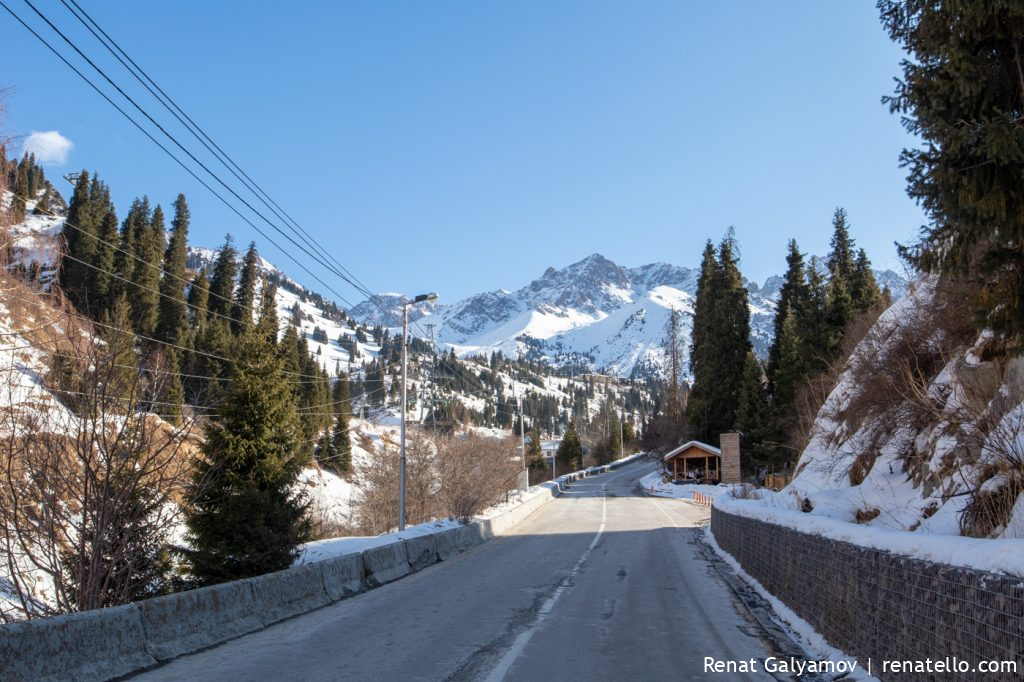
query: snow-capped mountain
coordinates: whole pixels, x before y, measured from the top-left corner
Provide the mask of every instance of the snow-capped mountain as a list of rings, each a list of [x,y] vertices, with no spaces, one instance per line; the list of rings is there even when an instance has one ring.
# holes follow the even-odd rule
[[[561,269],[550,267],[538,278],[514,292],[503,289],[474,295],[455,303],[411,310],[410,319],[419,321],[419,326],[434,325],[437,341],[464,356],[499,351],[512,357],[522,354],[547,360],[558,365],[574,365],[626,377],[659,369],[664,358],[664,338],[668,319],[672,309],[682,312],[684,339],[689,338],[699,270],[659,262],[635,268],[624,268],[599,254],[595,254]],[[771,343],[774,314],[782,278],[774,275],[762,285],[747,281],[751,319],[751,340],[756,352],[765,356]],[[401,298],[386,293],[377,299],[389,313],[383,315],[377,306],[367,301],[352,310],[353,315],[389,326],[401,324]],[[902,295],[906,282],[894,272],[886,271],[875,273],[881,284],[888,285],[896,297]]]

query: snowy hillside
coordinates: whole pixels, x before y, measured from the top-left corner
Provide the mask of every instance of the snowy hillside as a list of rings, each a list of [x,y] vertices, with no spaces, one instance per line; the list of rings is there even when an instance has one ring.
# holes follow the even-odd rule
[[[837,385],[818,414],[792,484],[778,494],[766,494],[766,504],[805,512],[809,518],[823,518],[882,529],[929,535],[967,535],[986,538],[1024,538],[1024,388],[1024,358],[1003,355],[988,333],[977,334],[954,294],[944,293],[932,282],[924,282],[890,308],[858,346]]]
[[[688,338],[699,271],[658,262],[635,268],[625,268],[596,253],[560,270],[549,268],[537,279],[516,291],[500,290],[478,294],[454,303],[411,311],[411,319],[419,321],[420,328],[434,324],[437,341],[455,350],[461,357],[499,350],[511,358],[521,354],[562,366],[572,366],[624,376],[658,370],[662,362],[666,322],[672,309],[683,312],[684,332]],[[751,340],[756,352],[764,357],[771,343],[775,305],[783,279],[774,275],[761,286],[747,282],[751,316]],[[401,309],[396,296],[385,294],[379,298],[392,313],[385,315],[369,302],[360,303],[352,312],[387,325],[399,324]],[[902,295],[905,283],[897,274],[887,271],[875,273],[881,284],[888,284],[896,296]]]

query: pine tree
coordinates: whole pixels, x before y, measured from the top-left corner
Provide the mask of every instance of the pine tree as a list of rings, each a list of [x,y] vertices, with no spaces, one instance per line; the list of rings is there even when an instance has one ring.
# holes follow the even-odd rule
[[[701,271],[697,284],[691,335],[690,356],[690,370],[693,377],[706,377],[703,382],[695,382],[687,402],[687,421],[703,439],[708,426],[707,413],[710,400],[708,393],[709,381],[713,371],[715,349],[714,324],[716,301],[716,285],[719,267],[713,243],[708,239],[702,256]]]
[[[241,337],[236,370],[218,420],[207,428],[202,458],[196,462],[193,475],[194,487],[189,491],[187,525],[191,549],[186,552],[194,579],[203,585],[250,577],[289,567],[294,561],[297,546],[309,536],[309,522],[305,518],[305,502],[292,491],[300,471],[309,461],[301,455],[298,418],[291,393],[281,373],[281,362],[272,348],[254,333]]]
[[[158,320],[156,330],[156,338],[169,344],[183,345],[188,329],[187,306],[185,301],[184,286],[186,272],[187,240],[190,218],[190,213],[184,194],[179,194],[174,205],[174,217],[172,221],[171,236],[164,254],[163,274],[159,286],[160,295],[158,307]]]
[[[574,420],[570,420],[568,426],[556,453],[559,471],[566,473],[582,469],[583,465],[583,447],[577,432]]]
[[[253,309],[255,298],[255,289],[259,278],[258,265],[258,255],[254,241],[252,242],[245,255],[231,313],[232,332],[237,335],[244,333],[253,325]]]
[[[741,433],[744,468],[749,472],[756,472],[759,467],[768,463],[771,459],[771,448],[766,443],[769,433],[768,395],[763,370],[754,353],[749,351],[745,360],[743,378],[736,417],[736,427]]]
[[[747,354],[750,350],[748,295],[738,268],[735,237],[731,228],[720,244],[716,263],[707,286],[697,292],[706,299],[695,303],[694,330],[701,329],[700,351],[695,351],[698,361],[693,368],[694,384],[689,401],[689,422],[700,427],[696,431],[699,438],[707,442],[717,440],[718,435],[735,428],[736,414]]]
[[[834,211],[833,222],[833,234],[831,240],[831,250],[825,262],[831,279],[841,278],[847,287],[853,272],[854,262],[854,242],[850,237],[847,222],[847,214],[844,208],[839,207]]]
[[[775,376],[780,372],[780,353],[779,340],[781,336],[783,324],[787,317],[794,318],[807,304],[808,291],[805,276],[804,256],[800,251],[795,240],[791,239],[788,244],[787,265],[787,270],[781,287],[773,325],[774,329],[773,342],[769,350],[767,371],[768,383],[770,392],[774,393]]]
[[[263,336],[271,345],[276,346],[278,342],[279,328],[279,319],[277,311],[277,286],[271,281],[265,279],[261,293],[261,298],[257,328],[257,333]]]
[[[814,374],[824,369],[829,364],[830,328],[826,318],[828,311],[828,298],[824,279],[813,258],[811,265],[808,269],[807,284],[807,298],[804,307],[796,311],[797,315],[795,321],[801,349],[805,353],[808,374]]]
[[[133,317],[137,333],[143,336],[152,337],[155,331],[158,318],[160,300],[160,279],[163,258],[165,225],[162,208],[157,204],[148,223],[143,229],[138,241],[136,254],[138,258],[134,264],[132,280],[134,287],[132,302]]]
[[[93,263],[96,250],[96,242],[94,238],[99,230],[95,223],[89,175],[85,170],[77,175],[76,185],[69,204],[66,223],[72,227],[64,227],[63,236],[66,258],[62,259],[59,279],[61,288],[75,306],[82,310],[86,310],[90,275],[88,265]]]
[[[343,411],[337,414],[331,433],[331,445],[336,457],[334,468],[338,473],[344,475],[351,474],[353,470],[351,443],[349,431],[348,416]]]
[[[879,304],[882,299],[878,285],[871,268],[871,264],[864,249],[860,249],[857,254],[853,272],[850,282],[850,293],[854,311],[858,313],[867,312]]]
[[[19,165],[16,179],[14,187],[14,196],[12,199],[11,207],[13,222],[17,223],[23,221],[26,215],[26,201],[32,198],[29,184],[27,155]]]
[[[199,270],[191,282],[187,298],[189,316],[192,324],[197,334],[201,334],[205,328],[208,310],[209,284],[206,274],[203,270]]]
[[[118,220],[114,209],[111,204],[105,213],[100,226],[96,248],[95,261],[96,267],[90,299],[91,313],[95,319],[101,317],[104,311],[109,309],[113,303],[115,292],[118,291],[115,269],[116,253],[118,238]]]
[[[916,245],[900,248],[900,254],[922,271],[967,277],[981,286],[975,302],[982,323],[999,334],[1018,340],[1024,338],[1024,188],[1024,146],[1020,142],[1024,103],[1021,37],[1024,32],[1024,6],[1017,2],[991,2],[972,0],[954,3],[879,0],[882,23],[891,37],[911,54],[902,62],[903,76],[888,103],[892,112],[900,114],[905,128],[922,143],[920,148],[903,150],[902,161],[908,168],[908,194],[922,205],[930,218]]]
[[[133,280],[136,266],[139,265],[139,245],[146,227],[150,220],[150,213],[148,198],[136,198],[132,203],[122,224],[118,250],[115,255],[115,272],[118,276],[111,284],[112,298],[122,293],[130,297],[134,297],[135,291]]]
[[[233,245],[232,237],[228,234],[223,245],[217,254],[210,283],[208,306],[210,317],[218,317],[223,320],[231,317],[235,276],[237,271],[237,253]]]

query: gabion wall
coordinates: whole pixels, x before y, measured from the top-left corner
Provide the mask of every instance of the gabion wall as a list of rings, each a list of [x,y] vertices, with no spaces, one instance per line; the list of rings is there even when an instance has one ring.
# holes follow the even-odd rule
[[[857,658],[865,669],[870,658],[872,673],[884,680],[1018,680],[1024,678],[1024,579],[914,559],[797,531],[712,508],[711,529],[719,546],[734,557],[748,574],[810,624],[834,646]],[[952,672],[883,673],[883,661],[928,661],[942,661]],[[981,661],[1016,661],[1018,672],[982,673],[976,668]]]

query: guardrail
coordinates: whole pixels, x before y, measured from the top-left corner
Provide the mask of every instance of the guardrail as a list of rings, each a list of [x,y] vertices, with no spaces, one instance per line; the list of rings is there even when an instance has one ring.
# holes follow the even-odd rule
[[[472,548],[516,526],[588,473],[582,471],[568,474],[544,485],[547,491],[489,519],[433,534],[406,538],[361,551],[252,578],[176,593],[117,607],[0,625],[0,682],[20,680],[108,680],[150,668],[176,657],[214,646],[393,581]],[[631,460],[600,467],[603,472],[617,469]]]

